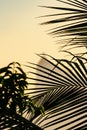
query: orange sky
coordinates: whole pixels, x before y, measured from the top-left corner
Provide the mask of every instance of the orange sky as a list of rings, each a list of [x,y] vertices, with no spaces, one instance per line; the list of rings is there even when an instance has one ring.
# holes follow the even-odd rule
[[[39,6],[37,5],[56,5],[56,3],[57,1],[52,0],[49,2],[47,2],[47,0],[25,0],[3,0],[1,1],[0,2],[0,61],[1,59],[0,65],[1,67],[5,65],[8,65],[10,62],[17,61],[23,64],[26,64],[27,61],[36,62],[38,62],[38,57],[34,54],[37,53],[46,53],[54,55],[54,56],[57,55],[58,47],[58,45],[56,45],[55,40],[51,36],[47,35],[48,26],[43,26],[39,25],[39,23],[45,21],[45,19],[37,18],[36,17],[46,14],[50,14],[50,10],[37,7]]]
[[[39,25],[39,23],[44,22],[49,19],[48,16],[45,20],[45,18],[36,18],[36,17],[47,14],[55,13],[57,11],[48,9],[38,7],[38,5],[40,5],[59,6],[59,2],[55,0],[48,1],[46,0],[5,0],[1,0],[0,3],[0,61],[1,59],[0,65],[1,67],[10,63],[10,62],[17,61],[23,64],[26,64],[27,61],[34,62],[38,62],[38,58],[39,59],[35,54],[36,53],[47,53],[53,56],[59,57],[58,56],[58,55],[61,56],[58,52],[59,47],[57,43],[56,45],[56,39],[51,37],[52,36],[47,35],[47,31],[49,28],[49,26],[47,25],[45,26]],[[52,24],[50,27],[51,30],[52,26]],[[61,2],[60,5],[61,7]],[[58,11],[57,12],[58,14]]]

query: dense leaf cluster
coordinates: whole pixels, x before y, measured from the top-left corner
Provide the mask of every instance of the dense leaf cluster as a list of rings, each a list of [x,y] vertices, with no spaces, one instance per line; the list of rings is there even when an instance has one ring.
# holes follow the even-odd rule
[[[23,114],[24,111],[27,110],[27,112],[33,112],[33,113],[37,111],[37,110],[40,111],[40,109],[34,105],[34,104],[30,97],[25,94],[25,89],[28,87],[27,76],[26,74],[21,67],[21,65],[19,63],[15,62],[11,63],[9,65],[5,67],[0,69],[0,106],[1,108],[5,108],[7,107],[14,112],[21,114]]]

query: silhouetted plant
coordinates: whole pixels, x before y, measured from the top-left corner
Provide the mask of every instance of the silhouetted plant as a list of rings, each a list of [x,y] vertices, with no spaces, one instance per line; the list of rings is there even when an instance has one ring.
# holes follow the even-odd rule
[[[87,1],[85,0],[57,0],[58,2],[58,6],[41,6],[43,7],[54,10],[58,11],[58,13],[54,13],[43,16],[41,17],[49,17],[48,21],[42,23],[42,25],[52,25],[53,28],[51,29],[49,33],[57,38],[58,38],[58,44],[59,42],[62,46],[63,44],[63,49],[62,51],[68,52],[69,56],[68,58],[64,56],[63,60],[61,57],[55,58],[52,56],[46,54],[45,56],[44,54],[38,55],[44,60],[42,64],[29,63],[28,67],[33,69],[31,70],[32,77],[29,77],[29,80],[31,80],[30,85],[34,87],[31,88],[33,94],[32,99],[36,101],[39,104],[43,105],[45,109],[45,115],[43,118],[40,114],[29,117],[33,120],[33,122],[42,128],[48,130],[50,129],[55,130],[83,130],[87,129],[86,118],[86,108],[87,100],[86,102],[87,96]],[[60,2],[62,2],[61,6],[59,6]],[[69,51],[65,50],[68,49]],[[73,49],[75,48],[76,50]]]
[[[27,80],[27,76],[26,74],[21,67],[21,66],[18,62],[15,62],[11,63],[7,66],[3,68],[0,69],[0,106],[1,108],[5,108],[7,107],[14,112],[21,114],[23,114],[23,110],[24,111],[35,113],[38,111],[42,111],[42,108],[40,107],[35,106],[34,103],[29,96],[26,95],[24,90],[27,88],[28,84]]]

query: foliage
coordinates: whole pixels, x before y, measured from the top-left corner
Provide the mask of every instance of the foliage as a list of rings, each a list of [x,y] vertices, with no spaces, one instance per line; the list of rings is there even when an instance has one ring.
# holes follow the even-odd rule
[[[86,102],[87,96],[87,1],[85,0],[57,0],[58,2],[58,7],[50,6],[41,6],[46,8],[51,9],[58,11],[58,13],[54,13],[50,15],[49,14],[42,17],[48,17],[52,19],[48,21],[41,24],[50,25],[56,25],[51,30],[50,34],[58,38],[58,43],[64,44],[63,47],[66,47],[77,48],[77,52],[80,48],[81,47],[83,52],[78,53],[79,54],[77,55],[69,50],[71,52],[65,51],[70,54],[70,58],[63,57],[65,59],[55,58],[53,56],[47,55],[39,55],[41,59],[43,59],[46,64],[41,65],[33,63],[28,63],[30,64],[26,66],[33,69],[30,73],[31,75],[32,73],[32,77],[28,77],[29,81],[29,84],[28,84],[26,75],[19,65],[19,63],[13,63],[8,65],[7,67],[0,69],[0,102],[1,102],[0,106],[3,107],[7,107],[15,111],[18,110],[19,113],[23,113],[26,117],[27,116],[29,120],[34,122],[37,125],[43,129],[62,130],[76,130],[80,130],[87,129],[86,118],[87,100]],[[25,89],[30,90],[25,95],[24,90]],[[63,4],[63,6],[59,7],[59,2]],[[30,99],[29,96],[32,92],[32,96]],[[27,88],[28,85],[32,86],[30,87],[32,88]],[[31,114],[31,111],[33,111],[33,114]],[[83,48],[85,48],[84,52]],[[14,66],[17,65],[17,67]],[[45,110],[45,115],[44,113]],[[40,113],[42,112],[43,114]]]
[[[50,30],[50,34],[58,38],[58,43],[62,44],[64,43],[63,47],[67,47],[75,48],[77,49],[78,55],[76,55],[76,52],[72,53],[70,49],[71,48],[68,48],[69,50],[70,51],[64,50],[69,53],[70,57],[68,58],[61,59],[59,58],[55,58],[46,54],[47,55],[39,55],[44,61],[45,65],[43,64],[28,63],[30,64],[26,67],[32,68],[31,75],[32,73],[32,77],[28,77],[31,82],[28,83],[32,86],[32,88],[28,90],[32,90],[32,94],[33,94],[32,98],[36,103],[44,106],[45,110],[45,116],[43,116],[39,113],[29,117],[34,123],[38,125],[42,128],[44,129],[61,130],[68,130],[87,129],[86,120],[86,107],[87,101],[86,103],[87,95],[87,1],[85,0],[58,0],[58,7],[50,6],[41,6],[49,9],[58,10],[58,13],[54,13],[50,15],[49,14],[41,17],[47,17],[52,20],[50,20],[41,24],[43,25],[56,25]],[[60,2],[64,5],[60,7],[59,8],[59,3]],[[81,52],[79,51],[81,46],[82,48]]]
[[[34,105],[34,103],[29,96],[26,95],[24,90],[28,87],[27,76],[26,74],[21,67],[22,66],[18,63],[16,62],[12,62],[14,63],[11,63],[7,66],[3,68],[0,69],[0,106],[1,108],[5,108],[7,107],[14,112],[21,114],[23,114],[24,111],[27,110],[27,112],[34,112],[32,113],[39,111],[43,110],[42,109]]]
[[[0,108],[0,129],[5,130],[9,130],[7,129],[12,130],[43,130],[41,128],[35,125],[31,122],[24,118],[20,115],[16,113],[14,113],[10,110],[7,108]]]
[[[86,47],[87,49],[87,1],[83,0],[58,0],[58,6],[41,6],[49,9],[53,9],[55,13],[56,9],[57,11],[58,9],[58,13],[56,13],[50,15],[46,15],[45,17],[49,17],[52,19],[48,21],[41,24],[47,24],[56,25],[56,27],[51,29],[50,35],[51,34],[59,38],[59,37],[64,39],[63,40],[61,43],[61,45],[63,41],[65,45],[72,46],[74,45],[78,47]],[[61,7],[59,7],[59,3],[60,4],[62,3],[63,6]],[[65,43],[64,41],[65,38]]]
[[[33,123],[35,123],[40,126],[44,129],[46,128],[50,129],[55,128],[55,130],[58,129],[67,129],[68,127],[71,129],[78,127],[81,125],[86,123],[86,108],[87,88],[87,59],[80,57],[74,57],[73,60],[61,59],[55,59],[54,57],[48,56],[48,58],[44,58],[44,55],[40,55],[41,59],[42,57],[48,66],[47,66],[35,64],[32,63],[32,66],[27,66],[30,67],[34,70],[37,70],[37,72],[31,71],[32,74],[38,76],[35,78],[29,78],[31,81],[30,85],[36,85],[36,88],[32,88],[33,97],[32,98],[40,104],[44,106],[45,110],[45,116],[42,117],[42,115],[36,115],[32,118],[36,121]],[[78,120],[82,120],[82,122],[78,123]],[[73,123],[75,123],[77,124],[73,126]],[[67,123],[65,124],[64,122],[66,121]],[[52,69],[50,69],[50,65]],[[36,65],[37,67],[34,66]]]

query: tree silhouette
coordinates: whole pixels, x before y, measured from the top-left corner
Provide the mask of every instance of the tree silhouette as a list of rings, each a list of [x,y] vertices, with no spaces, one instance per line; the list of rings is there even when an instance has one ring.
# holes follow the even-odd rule
[[[13,62],[11,63],[5,67],[0,69],[0,129],[17,129],[36,130],[40,130],[42,129],[22,117],[23,113],[27,113],[26,114],[30,112],[33,116],[34,113],[40,112],[38,113],[42,112],[42,108],[41,106],[39,107],[35,105],[33,101],[29,96],[30,95],[26,95],[25,90],[27,89],[28,85],[27,76],[26,74],[21,67],[21,65],[17,62]]]

